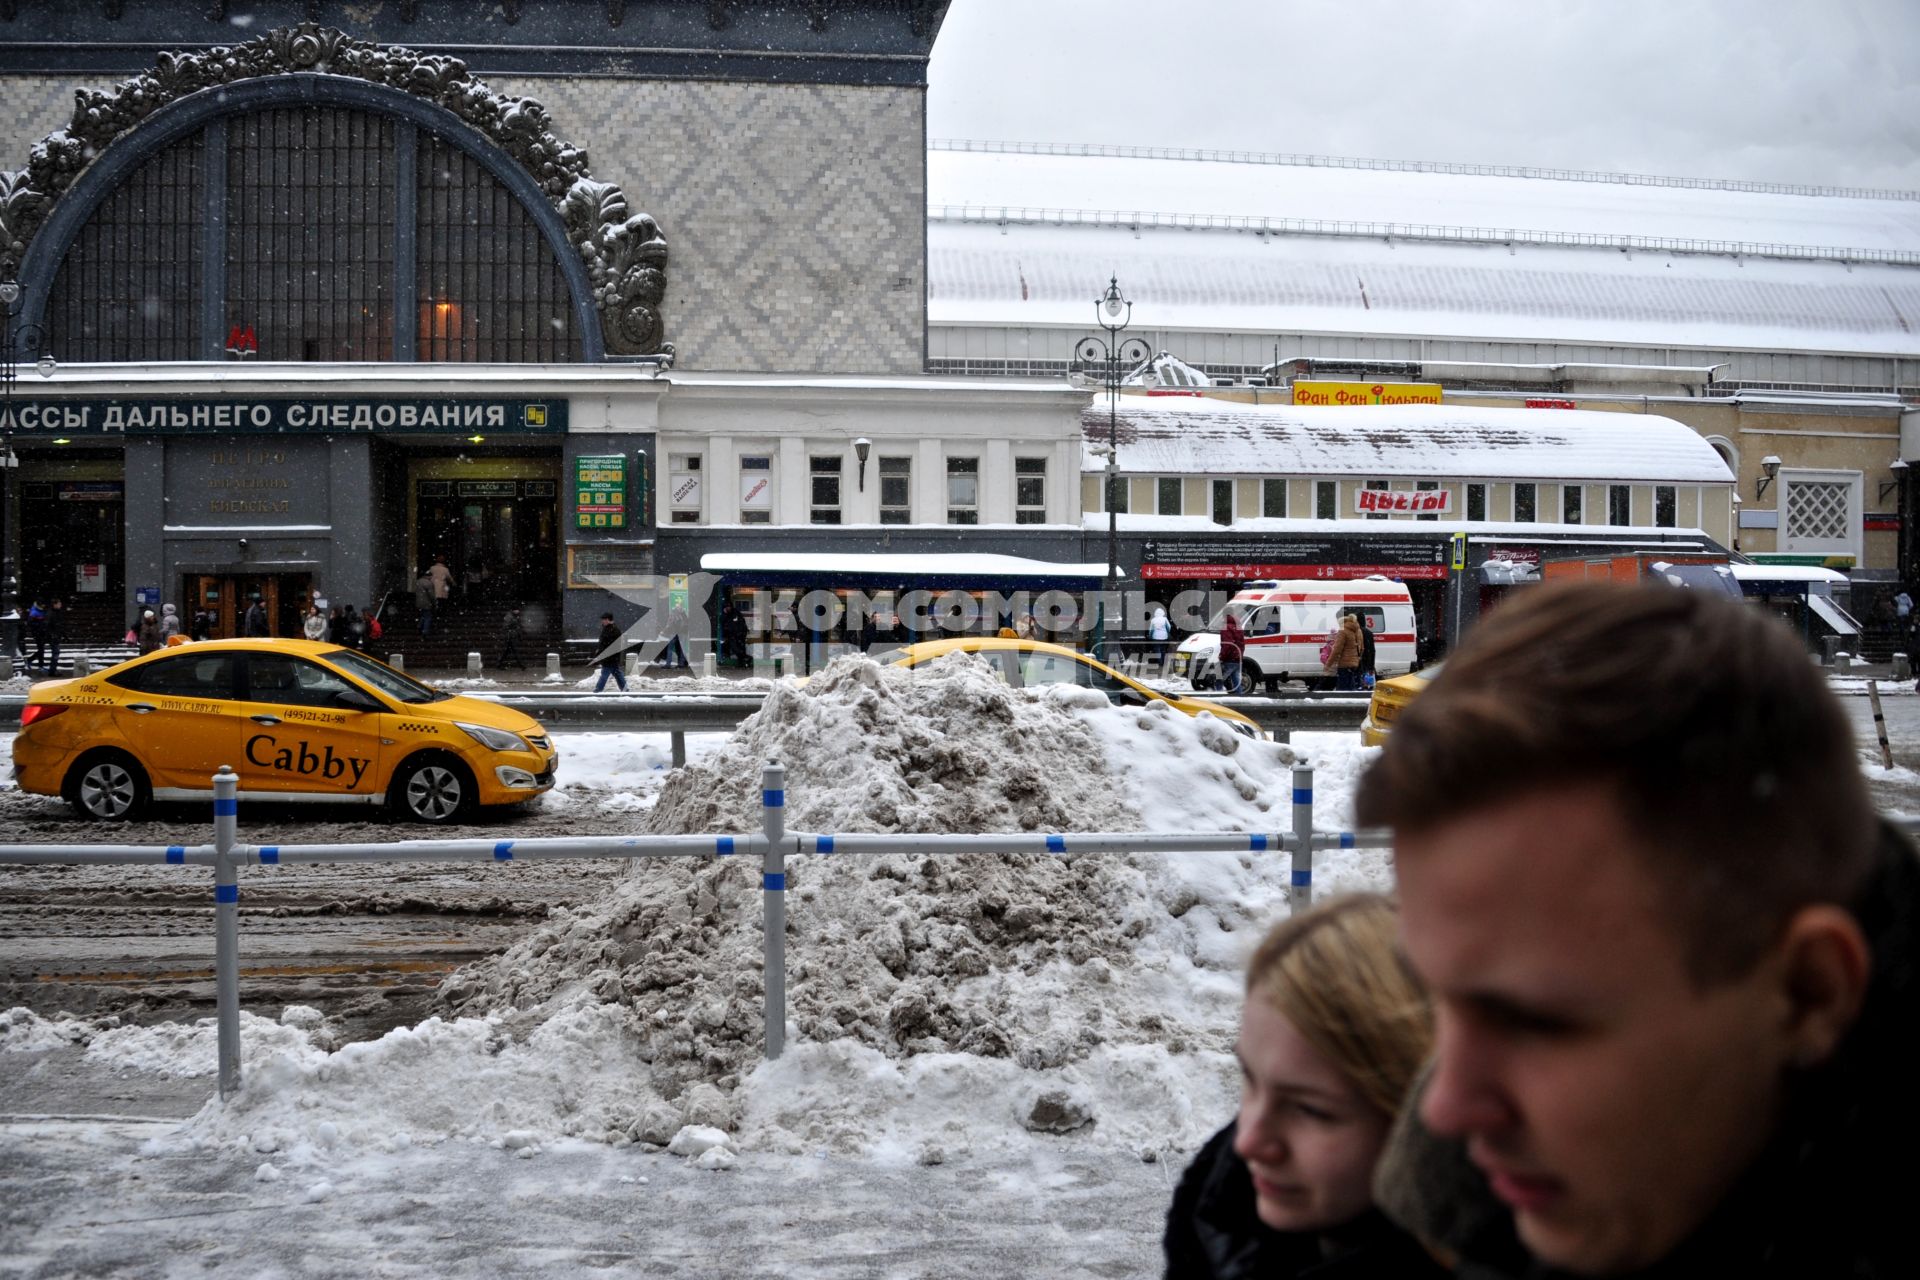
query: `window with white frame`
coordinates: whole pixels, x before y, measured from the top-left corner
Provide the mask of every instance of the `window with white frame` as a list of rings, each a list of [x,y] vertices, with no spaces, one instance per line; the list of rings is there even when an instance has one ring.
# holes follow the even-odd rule
[[[1416,486],[1416,491],[1437,491],[1439,487],[1439,481],[1417,481]],[[1416,516],[1416,520],[1425,521],[1437,521],[1439,518],[1437,514],[1422,514]]]
[[[843,459],[837,454],[809,456],[810,495],[809,508],[809,522],[818,525],[836,525],[841,523],[841,494]]]
[[[1234,482],[1229,479],[1215,479],[1211,482],[1211,517],[1214,523],[1222,525],[1230,525],[1234,517]]]
[[[1262,479],[1262,502],[1261,515],[1266,518],[1285,518],[1287,514],[1287,482],[1283,479]]]
[[[744,524],[765,524],[771,522],[772,500],[773,460],[769,455],[743,454],[739,459],[739,478],[740,522]]]
[[[1537,518],[1537,492],[1535,483],[1515,483],[1513,491],[1513,521],[1518,522],[1535,522]]]
[[[880,512],[880,524],[911,524],[911,492],[912,460],[910,456],[882,456],[878,461]]]
[[[703,457],[699,454],[669,454],[669,517],[671,524],[696,524],[702,519],[704,507],[703,476]]]
[[[1042,524],[1046,522],[1047,459],[1043,457],[1016,457],[1014,461],[1016,524]]]
[[[1338,519],[1338,482],[1329,480],[1315,481],[1315,515],[1317,519]]]
[[[947,486],[947,524],[974,525],[979,523],[979,474],[980,462],[977,457],[951,457],[946,460]]]
[[[1823,471],[1809,470],[1780,472],[1776,484],[1780,491],[1781,551],[1789,553],[1860,556],[1863,525],[1863,480],[1861,472]]]
[[[1608,525],[1623,526],[1631,524],[1631,485],[1609,485],[1608,490]]]

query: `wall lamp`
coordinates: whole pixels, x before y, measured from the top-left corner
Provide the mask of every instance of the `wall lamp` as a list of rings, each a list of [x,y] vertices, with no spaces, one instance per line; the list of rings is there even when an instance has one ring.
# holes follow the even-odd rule
[[[871,442],[868,438],[860,437],[852,441],[857,461],[858,486],[860,491],[864,492],[864,477],[865,469],[871,450]]]
[[[1878,500],[1883,503],[1889,491],[1898,487],[1904,478],[1909,465],[1904,459],[1897,458],[1888,465],[1894,478],[1879,483]]]
[[[1776,477],[1781,466],[1781,459],[1774,455],[1768,455],[1761,460],[1761,467],[1763,473],[1756,486],[1755,493],[1755,500],[1759,501]]]

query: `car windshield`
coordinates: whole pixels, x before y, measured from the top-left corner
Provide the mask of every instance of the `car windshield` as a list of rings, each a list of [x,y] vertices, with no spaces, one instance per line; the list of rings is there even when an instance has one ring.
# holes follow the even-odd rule
[[[430,703],[449,699],[452,695],[424,684],[376,660],[354,651],[342,648],[324,652],[321,656],[330,663],[358,678],[399,702],[410,704]]]

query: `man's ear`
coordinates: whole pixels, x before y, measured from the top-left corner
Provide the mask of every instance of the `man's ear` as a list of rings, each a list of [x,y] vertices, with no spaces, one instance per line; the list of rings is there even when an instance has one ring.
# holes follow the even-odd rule
[[[1803,907],[1791,917],[1778,949],[1788,1016],[1786,1031],[1789,1062],[1798,1067],[1812,1067],[1830,1058],[1858,1016],[1870,978],[1872,956],[1856,918],[1838,906],[1821,903]]]

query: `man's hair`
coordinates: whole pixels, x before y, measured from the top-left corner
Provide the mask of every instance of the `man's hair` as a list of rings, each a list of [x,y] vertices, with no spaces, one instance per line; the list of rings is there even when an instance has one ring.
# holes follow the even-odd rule
[[[1362,825],[1422,831],[1532,791],[1599,781],[1613,787],[1620,816],[1685,934],[1691,975],[1703,985],[1749,973],[1795,910],[1811,902],[1848,902],[1865,879],[1876,840],[1876,824],[1848,719],[1795,635],[1759,608],[1706,592],[1652,585],[1579,582],[1537,588],[1505,604],[1471,634],[1434,682],[1394,721],[1387,746],[1358,786],[1355,815]]]
[[[1267,1000],[1308,1044],[1329,1061],[1372,1108],[1389,1117],[1396,1114],[1420,1065],[1432,1047],[1432,1015],[1425,993],[1397,946],[1397,920],[1391,901],[1376,893],[1356,893],[1327,901],[1275,925],[1256,950],[1248,965],[1247,995]]]

